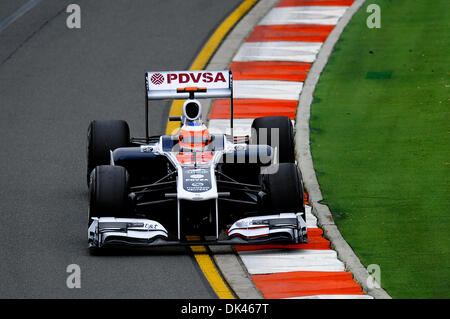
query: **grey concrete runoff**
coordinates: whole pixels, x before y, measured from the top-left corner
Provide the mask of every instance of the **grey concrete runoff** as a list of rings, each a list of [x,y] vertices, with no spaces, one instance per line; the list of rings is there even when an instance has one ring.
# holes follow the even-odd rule
[[[305,186],[309,194],[313,209],[313,214],[317,217],[319,226],[323,229],[325,238],[330,240],[332,248],[336,251],[340,260],[344,262],[346,269],[354,275],[354,279],[361,285],[365,293],[377,299],[389,299],[391,298],[383,288],[372,288],[370,275],[350,246],[342,236],[334,222],[331,212],[328,206],[320,203],[323,198],[314,168],[312,157],[310,150],[310,131],[309,127],[310,113],[310,109],[313,98],[314,89],[334,47],[344,29],[358,9],[364,4],[365,0],[356,0],[339,21],[324,43],[318,55],[309,72],[300,96],[296,119],[296,146],[297,158],[302,174]]]

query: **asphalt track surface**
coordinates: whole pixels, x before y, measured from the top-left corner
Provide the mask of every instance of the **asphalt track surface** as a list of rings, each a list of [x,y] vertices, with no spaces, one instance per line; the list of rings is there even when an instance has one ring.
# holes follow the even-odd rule
[[[212,298],[216,297],[188,250],[184,248],[153,249],[145,252],[122,252],[92,257],[87,250],[87,219],[88,191],[85,178],[86,156],[86,130],[92,119],[123,119],[128,121],[133,136],[144,136],[144,71],[187,69],[209,36],[225,17],[239,4],[238,0],[219,1],[201,0],[179,1],[115,0],[77,1],[81,8],[81,29],[67,29],[65,7],[74,1],[43,0],[0,33],[0,260],[0,298]],[[150,114],[150,134],[163,134],[171,102],[152,103]],[[66,266],[77,263],[81,270],[81,289],[68,289]],[[0,4],[0,23],[26,1],[2,0]]]

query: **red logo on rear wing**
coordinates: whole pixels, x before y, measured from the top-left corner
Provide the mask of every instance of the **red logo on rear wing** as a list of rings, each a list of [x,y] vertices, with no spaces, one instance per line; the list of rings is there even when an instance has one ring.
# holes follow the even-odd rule
[[[164,76],[160,73],[154,73],[151,77],[150,79],[152,84],[158,85],[162,84],[164,81]]]

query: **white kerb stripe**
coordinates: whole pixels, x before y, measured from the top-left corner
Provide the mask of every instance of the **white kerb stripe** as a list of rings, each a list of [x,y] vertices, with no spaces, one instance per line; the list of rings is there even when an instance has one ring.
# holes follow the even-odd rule
[[[234,127],[233,132],[234,136],[245,136],[251,134],[251,126],[254,119],[252,117],[247,119],[233,119],[233,125]],[[230,119],[210,119],[209,122],[209,132],[212,134],[230,134]]]
[[[337,259],[337,253],[333,250],[319,250],[297,249],[275,249],[273,250],[241,251],[240,250],[239,255],[250,274],[264,274],[299,271],[345,271],[345,267],[343,263]]]
[[[252,118],[246,118],[242,119],[233,119],[234,131],[234,136],[251,136],[251,126],[254,119]],[[208,126],[210,134],[230,134],[230,119],[211,119]],[[295,128],[295,120],[291,120],[294,128]],[[316,221],[316,218],[312,215],[310,217]],[[313,223],[316,225],[316,222]],[[308,218],[308,211],[307,216]]]
[[[297,6],[295,7],[278,7],[273,9],[261,20],[260,25],[273,25],[296,24],[310,24],[331,25],[335,25],[345,12],[348,7],[340,6]]]
[[[307,205],[305,205],[306,219],[307,228],[318,228],[317,223],[317,219],[312,213],[312,207]]]
[[[235,80],[233,83],[233,97],[236,99],[255,98],[260,99],[270,99],[293,100],[298,100],[301,90],[303,86],[303,82],[285,81],[259,80]]]
[[[295,41],[291,42],[283,41],[271,41],[269,42],[247,42],[242,45],[235,56],[233,61],[243,62],[248,61],[281,61],[304,62],[314,62],[319,51],[323,43],[315,42],[305,42]]]

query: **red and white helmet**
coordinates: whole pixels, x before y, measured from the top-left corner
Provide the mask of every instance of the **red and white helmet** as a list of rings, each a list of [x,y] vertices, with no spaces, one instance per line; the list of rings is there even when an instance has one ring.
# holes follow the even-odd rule
[[[201,151],[211,142],[211,137],[207,128],[200,120],[198,123],[193,122],[184,124],[180,129],[179,134],[179,145],[183,151]]]

